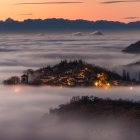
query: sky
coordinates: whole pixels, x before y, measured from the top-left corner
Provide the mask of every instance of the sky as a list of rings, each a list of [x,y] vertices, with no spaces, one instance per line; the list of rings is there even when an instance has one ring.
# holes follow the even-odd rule
[[[39,18],[43,19],[48,18],[58,18],[73,19],[77,19],[94,20],[92,21],[99,20],[106,20],[119,21],[126,22],[135,21],[139,20],[140,12],[139,8],[140,4],[140,0],[90,0],[0,0],[0,18],[1,20],[5,20],[6,18],[10,17],[16,20],[22,20],[30,18],[32,19]]]

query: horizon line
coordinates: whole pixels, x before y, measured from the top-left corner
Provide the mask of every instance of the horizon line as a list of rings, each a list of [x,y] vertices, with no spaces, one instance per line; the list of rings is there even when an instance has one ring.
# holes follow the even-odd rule
[[[80,20],[92,22],[104,21],[113,22],[117,22],[127,24],[125,23],[129,24],[128,23],[136,22],[140,22],[140,20],[131,21],[125,22],[117,20],[110,20],[106,19],[92,20],[84,19],[80,19],[76,18],[78,19],[74,19],[60,18],[28,18],[21,20],[17,20],[13,18],[9,17],[3,20],[0,20],[1,21],[6,22],[6,20],[10,19],[16,22],[16,21],[19,22],[23,22],[27,20],[43,20],[41,21],[46,20],[53,19],[60,20],[60,19],[64,20],[75,21]],[[120,18],[123,19],[127,19],[127,17],[123,17],[125,18]]]

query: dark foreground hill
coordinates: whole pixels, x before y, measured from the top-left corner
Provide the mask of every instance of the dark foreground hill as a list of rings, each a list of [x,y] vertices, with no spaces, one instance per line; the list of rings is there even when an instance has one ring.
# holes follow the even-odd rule
[[[132,101],[119,99],[119,100],[104,99],[91,96],[85,96],[81,97],[77,96],[79,97],[74,97],[71,99],[69,103],[60,105],[59,108],[51,109],[50,112],[51,115],[56,115],[61,119],[73,119],[71,118],[86,120],[103,119],[107,120],[110,119],[118,119],[137,122],[140,126],[140,102],[134,102]]]
[[[85,97],[73,97],[69,103],[60,105],[58,108],[52,109],[51,109],[49,114],[44,115],[43,122],[44,125],[48,128],[54,130],[47,134],[52,134],[53,140],[66,140],[64,139],[73,140],[139,140],[140,124],[140,102],[133,102],[125,100],[121,100],[101,99],[102,98],[83,96]]]

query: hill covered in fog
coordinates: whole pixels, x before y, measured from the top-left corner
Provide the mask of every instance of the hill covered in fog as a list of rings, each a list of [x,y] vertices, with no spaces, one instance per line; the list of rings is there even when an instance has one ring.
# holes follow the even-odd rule
[[[138,54],[140,53],[140,41],[137,42],[133,44],[132,44],[124,49],[123,52],[127,53]]]
[[[87,30],[91,29],[95,30],[96,29],[111,30],[126,29],[124,30],[131,29],[140,29],[140,23],[139,21],[127,23],[128,24],[116,21],[109,21],[103,20],[95,21],[81,20],[83,19],[78,20],[75,20],[59,19],[54,18],[50,19],[29,19],[22,21],[16,21],[10,18],[9,18],[4,21],[0,21],[0,29],[1,31],[16,30],[77,30]]]
[[[120,100],[104,99],[100,98],[91,96],[84,96],[80,97],[78,96],[72,98],[69,103],[60,105],[58,108],[52,109],[50,110],[50,114],[54,114],[58,115],[60,119],[72,119],[70,118],[85,119],[90,120],[102,118],[107,119],[113,118],[118,119],[133,121],[140,123],[140,102],[133,102],[133,101],[118,99]]]

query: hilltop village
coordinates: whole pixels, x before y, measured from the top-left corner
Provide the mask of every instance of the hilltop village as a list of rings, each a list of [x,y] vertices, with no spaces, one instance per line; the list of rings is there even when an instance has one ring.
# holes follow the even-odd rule
[[[12,77],[2,82],[6,85],[15,85],[19,84],[28,85],[43,85],[56,86],[75,87],[92,87],[90,86],[99,87],[103,87],[107,88],[111,86],[125,86],[134,84],[138,83],[134,80],[131,80],[129,76],[129,74],[124,71],[124,75],[122,76],[121,76],[116,73],[94,65],[89,64],[80,60],[69,61],[65,60],[63,61],[60,62],[60,63],[53,66],[49,66],[35,70],[29,69],[25,71],[21,77],[15,76]]]

